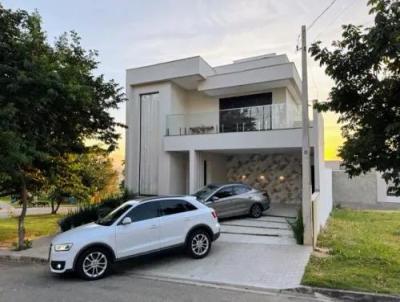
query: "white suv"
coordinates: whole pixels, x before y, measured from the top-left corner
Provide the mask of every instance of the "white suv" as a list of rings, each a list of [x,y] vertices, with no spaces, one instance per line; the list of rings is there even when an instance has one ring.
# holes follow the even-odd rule
[[[83,279],[92,280],[102,278],[108,273],[113,262],[136,256],[150,253],[173,247],[184,246],[189,254],[194,258],[203,258],[209,253],[212,241],[216,240],[220,233],[220,227],[215,211],[197,201],[195,197],[187,196],[185,197],[159,197],[136,200],[126,202],[103,218],[94,223],[87,224],[57,235],[52,241],[49,254],[50,270],[54,273],[63,273],[67,271],[76,271]]]

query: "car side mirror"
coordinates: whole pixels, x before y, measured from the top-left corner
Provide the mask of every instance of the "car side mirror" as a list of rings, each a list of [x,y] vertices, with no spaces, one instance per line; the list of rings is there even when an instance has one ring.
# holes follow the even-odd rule
[[[126,217],[122,220],[121,224],[123,225],[127,225],[132,223],[132,219],[130,217]]]

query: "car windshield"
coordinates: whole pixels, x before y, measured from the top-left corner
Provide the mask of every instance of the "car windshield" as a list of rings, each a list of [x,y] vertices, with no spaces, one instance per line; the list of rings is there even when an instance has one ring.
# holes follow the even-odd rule
[[[219,187],[215,185],[207,185],[194,194],[192,195],[194,196],[198,199],[200,200],[204,200]]]
[[[133,206],[129,204],[124,204],[122,205],[111,212],[104,217],[101,218],[96,221],[96,223],[100,225],[109,226],[113,224],[116,220],[130,208]]]

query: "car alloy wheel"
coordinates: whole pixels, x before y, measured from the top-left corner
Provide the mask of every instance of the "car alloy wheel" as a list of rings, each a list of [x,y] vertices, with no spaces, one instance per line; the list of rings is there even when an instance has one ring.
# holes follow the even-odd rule
[[[76,271],[80,276],[82,278],[88,280],[94,280],[102,278],[108,273],[112,264],[112,261],[107,250],[99,247],[93,247],[83,252],[79,257],[76,266]]]
[[[108,264],[108,261],[106,255],[99,251],[96,251],[89,254],[84,258],[83,263],[83,271],[88,278],[93,279],[101,277],[105,272],[107,268]]]
[[[199,233],[194,236],[191,243],[192,250],[194,254],[198,256],[202,256],[207,253],[207,252],[209,248],[209,240],[207,236],[208,235],[202,234],[204,233]]]
[[[258,218],[262,216],[262,209],[260,205],[258,204],[254,204],[251,208],[250,215],[251,213],[251,217],[256,218]]]
[[[192,258],[199,259],[205,257],[209,252],[211,248],[211,238],[209,234],[206,230],[202,229],[198,229],[191,232],[188,237],[186,245],[187,252]]]

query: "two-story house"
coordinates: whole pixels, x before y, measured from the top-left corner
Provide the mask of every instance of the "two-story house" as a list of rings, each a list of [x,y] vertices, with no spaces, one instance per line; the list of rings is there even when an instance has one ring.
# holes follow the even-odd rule
[[[231,64],[212,67],[200,56],[131,69],[127,69],[126,82],[128,100],[127,107],[126,160],[126,185],[128,189],[141,195],[172,194],[190,194],[209,183],[242,182],[269,192],[272,202],[296,204],[301,202],[301,154],[302,138],[301,105],[301,80],[294,63],[289,61],[286,55],[269,54],[235,61]],[[312,182],[314,187],[319,187],[319,170],[322,159],[323,129],[321,116],[312,110],[310,105],[310,133]]]

